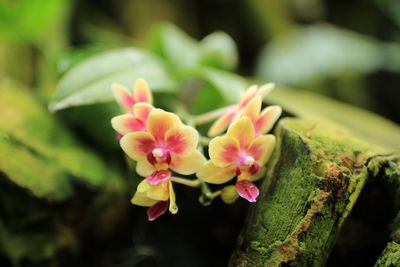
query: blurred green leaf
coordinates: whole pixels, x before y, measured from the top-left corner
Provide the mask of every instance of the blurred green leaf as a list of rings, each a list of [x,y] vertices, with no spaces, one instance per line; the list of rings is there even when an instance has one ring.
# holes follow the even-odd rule
[[[371,146],[375,146],[381,152],[391,152],[400,150],[400,127],[392,122],[371,112],[319,95],[308,92],[281,87],[279,86],[267,97],[268,102],[281,105],[283,109],[297,116],[311,120],[315,123],[315,127],[318,127],[318,122],[328,120],[344,127],[352,132]]]
[[[208,82],[219,91],[224,98],[228,103],[234,103],[238,102],[241,93],[245,90],[249,83],[242,77],[238,75],[228,72],[210,68],[204,67],[199,70],[200,77]]]
[[[9,178],[22,185],[27,187],[39,197],[57,194],[56,198],[60,199],[67,196],[70,189],[65,177],[68,174],[90,186],[109,186],[114,187],[119,186],[120,178],[110,167],[103,163],[99,157],[86,149],[80,144],[64,129],[50,115],[29,93],[4,80],[0,85],[0,129],[7,135],[2,140],[1,146],[7,153],[2,154],[2,165],[5,169]],[[28,169],[20,168],[26,165]],[[50,184],[44,186],[47,180]]]
[[[233,39],[229,35],[222,31],[218,31],[210,34],[200,41],[201,57],[201,64],[205,65],[219,69],[231,71],[237,68],[238,60],[238,54],[237,47]]]
[[[15,41],[32,41],[39,37],[43,32],[43,31],[65,8],[66,1],[62,0],[50,0],[46,1],[38,0],[22,0],[18,1],[14,1],[11,3],[0,3],[0,26],[0,38],[3,38]]]
[[[157,91],[171,91],[175,88],[176,83],[170,76],[165,65],[156,57],[145,51],[133,48],[125,48],[96,55],[79,64],[68,72],[65,75],[60,81],[53,95],[49,107],[53,111],[73,106],[110,101],[113,99],[111,88],[112,83],[117,82],[125,85],[131,88],[136,78],[143,78],[147,80],[152,90]]]
[[[200,56],[200,52],[198,43],[184,32],[173,24],[167,22],[156,25],[158,26],[154,27],[151,33],[150,44],[150,49],[173,66],[177,68],[191,68],[197,66],[199,62]]]
[[[34,195],[40,198],[44,198],[54,200],[61,200],[71,195],[72,189],[69,183],[67,174],[58,166],[50,160],[39,157],[27,147],[8,137],[4,133],[0,138],[0,170],[11,180],[20,187],[30,190]],[[2,133],[2,129],[0,127],[0,134]]]
[[[351,72],[369,72],[377,69],[383,66],[384,62],[379,43],[375,40],[362,35],[328,25],[313,25],[295,30],[286,35],[280,36],[268,44],[264,49],[260,57],[257,65],[256,76],[263,81],[272,81],[285,84],[297,85],[313,79],[319,79],[325,77],[336,77]]]

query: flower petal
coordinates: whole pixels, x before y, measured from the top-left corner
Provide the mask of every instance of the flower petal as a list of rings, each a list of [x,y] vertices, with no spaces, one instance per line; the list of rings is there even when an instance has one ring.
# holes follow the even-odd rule
[[[263,165],[267,162],[271,155],[274,147],[275,145],[276,140],[275,136],[274,136],[270,134],[269,135],[265,135],[255,138],[251,144],[250,148],[248,150],[248,154],[252,156],[258,163],[258,164],[262,166]]]
[[[146,193],[140,192],[135,192],[135,193],[131,200],[131,203],[135,205],[145,207],[149,207],[153,205],[158,201],[147,197]]]
[[[142,121],[147,122],[147,121],[149,114],[154,108],[153,106],[147,103],[138,103],[133,106],[133,112],[135,115],[137,117],[142,120]]]
[[[192,153],[187,156],[183,157],[176,155],[172,155],[171,160],[169,167],[174,171],[180,174],[185,175],[189,175],[194,173],[204,166],[203,165],[206,163],[206,160],[202,153],[196,150],[195,149]]]
[[[275,123],[279,118],[282,112],[282,110],[280,106],[273,105],[275,106],[270,106],[264,109],[261,113],[259,117],[255,122],[255,127],[257,135],[258,134],[264,134],[270,131]]]
[[[181,127],[176,127],[168,130],[165,135],[165,139],[166,149],[173,154],[178,154],[182,156],[189,155],[192,151],[196,149],[198,142],[199,137],[197,131],[193,127],[187,126],[179,126]]]
[[[257,91],[256,93],[262,97],[263,98],[269,94],[275,87],[275,84],[273,83],[269,83],[262,85]]]
[[[171,172],[168,170],[160,170],[153,172],[153,173],[146,177],[146,181],[150,184],[152,185],[156,185],[163,181],[164,181],[170,178],[171,176]]]
[[[250,181],[248,180],[242,180],[236,182],[236,189],[239,195],[244,198],[250,202],[256,202],[256,198],[258,197],[259,193],[257,186]]]
[[[138,161],[142,161],[147,159],[147,154],[152,151],[155,147],[155,143],[154,139],[150,133],[146,132],[132,132],[134,133],[129,133],[123,136],[120,142],[121,147],[128,156],[134,160]]]
[[[144,79],[137,79],[134,86],[133,95],[136,102],[143,102],[151,104],[152,102],[152,94],[147,83]]]
[[[265,177],[266,175],[266,167],[264,166],[260,168],[258,172],[253,175],[249,177],[249,180],[253,182],[257,181]]]
[[[151,174],[156,170],[155,166],[149,163],[148,160],[140,160],[142,161],[138,161],[136,165],[136,173],[139,175],[143,177],[146,177]]]
[[[232,109],[223,115],[217,120],[212,124],[207,134],[211,137],[216,136],[220,134],[226,130],[236,115],[237,113],[237,106],[234,106]]]
[[[169,181],[169,209],[170,213],[175,214],[178,212],[178,206],[176,204],[176,198],[175,193],[173,187],[173,185],[171,181]]]
[[[127,133],[139,131],[144,131],[146,130],[146,126],[144,122],[140,119],[136,117],[131,114],[124,114],[112,118],[111,123],[113,128],[119,133],[123,135],[127,134]]]
[[[253,98],[256,94],[257,90],[257,85],[252,85],[242,93],[240,100],[239,108],[241,109],[245,107]]]
[[[247,116],[248,118],[249,116],[253,123],[256,122],[260,112],[262,103],[262,99],[261,96],[257,95],[248,103],[248,104],[244,109],[241,115],[243,117]]]
[[[119,105],[127,112],[131,111],[132,106],[136,103],[130,91],[124,86],[120,84],[114,83],[116,84],[112,84],[112,89],[114,97]]]
[[[169,181],[163,181],[155,185],[153,185],[149,184],[147,180],[143,180],[150,186],[150,189],[146,190],[146,193],[147,197],[160,201],[164,201],[169,199],[170,195],[169,190]]]
[[[243,117],[232,123],[227,132],[227,136],[231,137],[235,139],[239,142],[240,146],[240,148],[244,149],[247,148],[254,138],[255,136],[255,132],[253,124],[250,118],[246,117]]]
[[[148,118],[147,121],[147,128],[148,132],[150,132],[158,142],[164,142],[164,138],[167,131],[170,129],[181,126],[183,125],[181,121],[178,116],[172,113],[159,109],[153,109],[150,113]]]
[[[209,151],[210,159],[216,166],[220,167],[224,167],[234,163],[239,155],[239,142],[232,137],[228,136],[219,136],[221,137],[216,137],[211,140],[209,144]]]
[[[168,201],[160,201],[158,202],[149,208],[148,209],[147,211],[148,221],[152,221],[154,220],[165,213],[168,207]]]
[[[196,174],[197,177],[202,180],[208,183],[217,184],[222,184],[232,179],[236,174],[236,166],[233,164],[229,165],[225,167],[218,167],[214,165],[211,161],[207,161],[203,166]]]

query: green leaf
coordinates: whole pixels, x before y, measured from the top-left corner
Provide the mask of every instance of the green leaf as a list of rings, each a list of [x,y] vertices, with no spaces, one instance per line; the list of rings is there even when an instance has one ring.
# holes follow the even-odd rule
[[[173,66],[177,68],[191,68],[197,66],[199,62],[200,56],[199,46],[196,40],[193,39],[180,29],[174,25],[170,23],[161,23],[156,26],[152,31],[150,41],[150,49]]]
[[[328,25],[315,25],[301,28],[286,35],[280,36],[271,42],[264,48],[257,65],[256,76],[263,81],[272,81],[283,84],[298,85],[305,82],[323,77],[335,77],[352,72],[361,72],[363,73],[372,71],[383,66],[384,60],[379,43],[375,40],[362,35]]]
[[[297,116],[311,120],[316,127],[318,127],[318,123],[326,120],[339,125],[349,130],[360,139],[367,143],[370,147],[381,152],[391,152],[400,150],[400,127],[390,121],[371,112],[319,95],[303,91],[278,86],[267,98],[268,102],[281,105],[283,109]]]
[[[233,39],[226,33],[221,31],[217,31],[208,35],[200,41],[201,57],[201,64],[205,65],[219,69],[231,71],[237,67],[238,61],[238,56],[237,47]]]
[[[1,82],[0,87],[0,129],[7,138],[2,138],[1,147],[7,152],[2,154],[0,169],[4,168],[10,179],[21,185],[28,188],[39,197],[50,197],[60,199],[69,196],[70,186],[65,179],[65,175],[72,176],[88,185],[97,187],[108,186],[114,187],[120,184],[120,177],[95,154],[87,150],[80,144],[63,128],[53,118],[27,91],[21,90],[19,86],[13,85],[7,82]],[[24,170],[23,166],[29,167]],[[47,187],[43,184],[47,182]]]
[[[42,35],[44,31],[56,17],[60,15],[62,11],[66,9],[67,2],[63,0],[49,0],[44,4],[42,0],[23,0],[10,3],[0,3],[0,25],[9,25],[6,27],[0,27],[0,38],[10,39],[14,41],[31,41],[36,39]]]
[[[152,90],[157,91],[171,91],[175,88],[176,83],[170,76],[165,65],[158,58],[143,50],[132,48],[125,48],[96,55],[79,64],[68,72],[65,75],[60,81],[53,95],[49,106],[50,110],[54,111],[72,106],[105,102],[113,100],[111,88],[112,83],[117,82],[125,85],[130,88],[134,83],[137,78],[143,78],[147,80]]]
[[[219,91],[224,98],[228,103],[237,103],[239,100],[240,94],[245,90],[248,85],[248,83],[245,79],[238,75],[228,72],[210,68],[204,67],[199,70],[200,77],[208,82]]]
[[[35,196],[52,200],[61,200],[71,195],[72,189],[69,183],[68,176],[60,167],[50,160],[39,157],[27,147],[6,136],[4,132],[0,128],[0,171],[4,173],[12,182],[23,188],[30,190]]]

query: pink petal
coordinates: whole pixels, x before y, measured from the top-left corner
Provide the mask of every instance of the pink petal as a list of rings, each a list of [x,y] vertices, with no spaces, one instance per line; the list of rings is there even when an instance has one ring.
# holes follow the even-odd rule
[[[241,180],[236,183],[236,189],[239,195],[244,198],[250,202],[256,202],[256,198],[258,197],[259,193],[259,191],[256,185],[254,185],[251,181],[247,180]]]
[[[145,122],[138,118],[132,116],[131,118],[125,121],[125,128],[132,132],[139,131],[146,131],[146,126]]]
[[[117,132],[116,135],[117,140],[121,140],[123,136],[123,135]]]
[[[156,171],[150,175],[146,177],[146,181],[150,184],[155,185],[161,182],[170,178],[171,176],[171,172],[168,170],[158,170],[160,171]]]
[[[168,206],[168,200],[166,201],[160,201],[155,204],[147,209],[147,214],[149,222],[154,220],[160,216],[165,213],[168,208],[169,204]]]

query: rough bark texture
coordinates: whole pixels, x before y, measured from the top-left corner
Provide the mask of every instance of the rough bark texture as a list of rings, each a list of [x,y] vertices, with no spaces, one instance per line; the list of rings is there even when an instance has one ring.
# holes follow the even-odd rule
[[[250,209],[244,229],[238,239],[237,245],[230,262],[230,266],[324,266],[337,239],[342,226],[352,210],[367,180],[378,180],[383,179],[385,184],[390,184],[393,195],[391,197],[397,209],[399,202],[398,195],[400,178],[399,171],[398,156],[389,154],[381,155],[374,153],[369,144],[359,140],[346,130],[335,124],[290,118],[281,121],[276,130],[278,139],[277,146],[268,167],[269,171],[261,186],[261,193],[257,202]],[[391,266],[399,253],[399,243],[391,242],[384,251],[376,266]],[[397,234],[394,229],[392,236]]]

